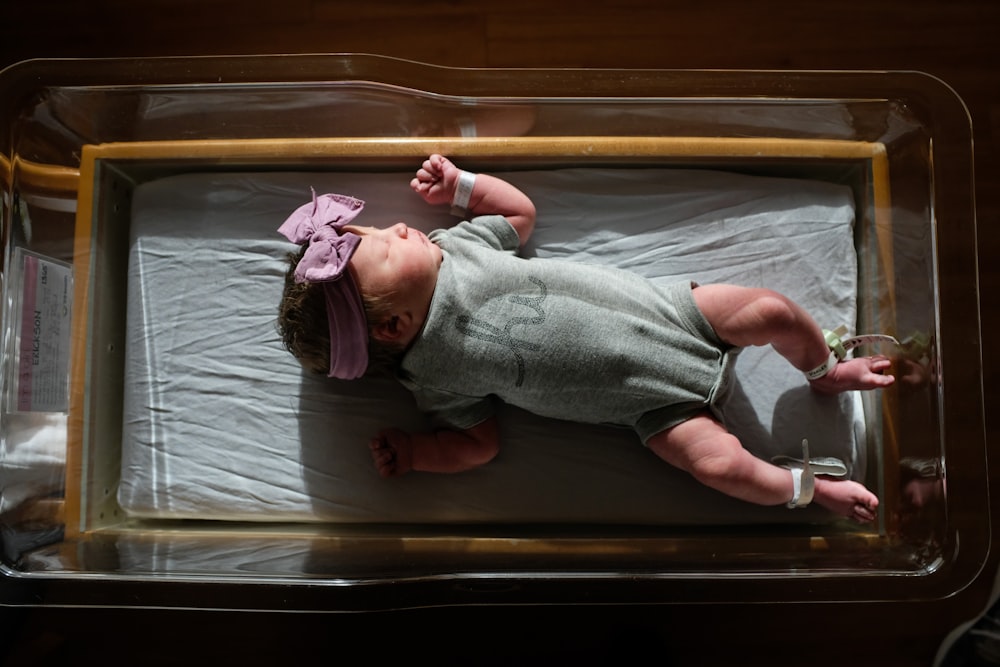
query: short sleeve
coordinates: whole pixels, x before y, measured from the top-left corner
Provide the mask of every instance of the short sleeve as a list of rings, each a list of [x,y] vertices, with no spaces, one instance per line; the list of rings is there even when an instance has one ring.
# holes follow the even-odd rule
[[[416,400],[418,408],[433,419],[438,425],[460,430],[471,428],[481,423],[495,414],[494,398],[482,397],[467,396],[442,390],[417,386],[404,382],[412,392]]]
[[[516,252],[520,244],[519,238],[516,231],[505,217],[498,215],[476,216],[471,221],[464,221],[451,228],[434,230],[428,237],[446,250],[450,240],[469,242],[497,250],[508,252]]]

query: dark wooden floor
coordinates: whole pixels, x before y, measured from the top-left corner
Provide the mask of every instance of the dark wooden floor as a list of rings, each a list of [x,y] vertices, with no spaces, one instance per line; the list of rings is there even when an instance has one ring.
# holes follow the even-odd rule
[[[995,0],[881,0],[826,2],[807,0],[722,0],[700,3],[660,0],[587,3],[580,0],[449,0],[348,2],[335,0],[4,0],[0,9],[0,67],[28,58],[345,52],[376,53],[452,67],[548,67],[922,70],[945,80],[966,102],[974,125],[977,193],[987,407],[997,405],[998,346],[988,346],[999,326],[997,254],[1000,247],[1000,3]],[[668,664],[797,664],[929,665],[947,625],[961,621],[961,604],[876,604],[864,610],[806,607],[768,612],[769,626],[756,627],[754,610],[738,608],[557,612],[538,608],[500,612],[477,609],[416,615],[355,617],[98,610],[4,611],[0,617],[0,639],[12,664],[90,663],[102,658],[124,664],[226,663],[273,664],[318,660],[343,662],[343,645],[354,645],[369,662],[410,656],[457,664],[533,664],[544,661],[595,664],[630,662],[645,654]],[[987,437],[997,446],[997,418],[987,413]],[[1000,490],[1000,464],[991,471],[991,487]],[[1000,515],[1000,502],[992,500],[993,515]]]

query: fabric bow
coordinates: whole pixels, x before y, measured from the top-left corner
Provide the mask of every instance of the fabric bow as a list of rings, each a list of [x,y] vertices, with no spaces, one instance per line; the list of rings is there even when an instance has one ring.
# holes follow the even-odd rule
[[[336,280],[342,276],[361,239],[358,235],[341,230],[360,213],[364,206],[364,201],[346,195],[326,194],[319,196],[312,189],[312,202],[302,205],[291,214],[278,230],[290,241],[297,244],[309,244],[294,273],[297,282],[323,282]]]
[[[294,271],[296,282],[321,283],[324,291],[330,338],[330,360],[328,376],[343,379],[356,379],[364,374],[368,365],[368,327],[361,294],[351,274],[347,269],[351,258],[361,241],[361,236],[342,229],[361,212],[365,202],[345,195],[327,194],[317,197],[314,189],[312,202],[298,207],[277,230],[294,244],[308,244]]]

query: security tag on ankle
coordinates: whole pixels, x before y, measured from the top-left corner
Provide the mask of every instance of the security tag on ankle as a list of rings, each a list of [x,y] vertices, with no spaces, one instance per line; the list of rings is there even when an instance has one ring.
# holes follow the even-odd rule
[[[857,347],[864,345],[883,343],[889,343],[900,347],[898,340],[892,336],[880,334],[868,334],[852,336],[847,336],[848,330],[845,325],[840,325],[835,330],[823,330],[825,341],[830,350],[830,355],[824,363],[811,370],[805,372],[806,378],[810,381],[818,380],[828,374],[836,364],[845,359],[850,351]]]
[[[819,366],[809,371],[805,372],[806,378],[811,381],[819,379],[827,375],[840,360],[835,351],[831,351],[830,354],[825,362]]]
[[[800,508],[808,506],[811,502],[814,495],[815,485],[814,474],[810,466],[808,447],[808,440],[804,438],[802,442],[803,452],[802,468],[796,467],[791,469],[793,481],[793,495],[787,506],[790,508]]]
[[[851,336],[847,336],[848,330],[844,324],[831,331],[824,330],[824,334],[827,345],[840,361],[845,359],[848,352],[859,346],[882,343],[888,343],[900,347],[899,341],[892,336],[881,334],[866,334]]]

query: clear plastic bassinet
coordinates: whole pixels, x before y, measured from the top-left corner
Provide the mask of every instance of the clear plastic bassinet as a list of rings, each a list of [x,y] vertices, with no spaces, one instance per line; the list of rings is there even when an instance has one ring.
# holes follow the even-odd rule
[[[350,610],[481,603],[922,600],[946,598],[976,579],[991,546],[979,331],[970,120],[960,100],[942,82],[919,73],[551,70],[456,70],[370,56],[336,55],[109,61],[30,61],[0,72],[0,181],[3,187],[4,399],[0,410],[4,603],[90,605],[200,606]],[[602,517],[598,522],[523,519],[390,521],[376,511],[355,521],[303,521],[263,515],[263,520],[133,515],[122,506],[124,407],[129,397],[126,357],[136,341],[127,327],[136,205],[154,183],[171,183],[156,205],[171,208],[171,192],[196,178],[289,178],[288,174],[401,173],[431,151],[445,153],[479,170],[550,172],[573,169],[712,171],[835,184],[849,191],[854,217],[856,329],[894,334],[903,344],[892,353],[897,387],[860,398],[865,479],[881,498],[881,514],[873,527],[803,518],[744,522],[736,515],[677,524]],[[193,244],[214,239],[209,219],[190,237]],[[212,448],[212,441],[188,441],[186,447]],[[264,437],[248,431],[243,439],[265,444]]]

